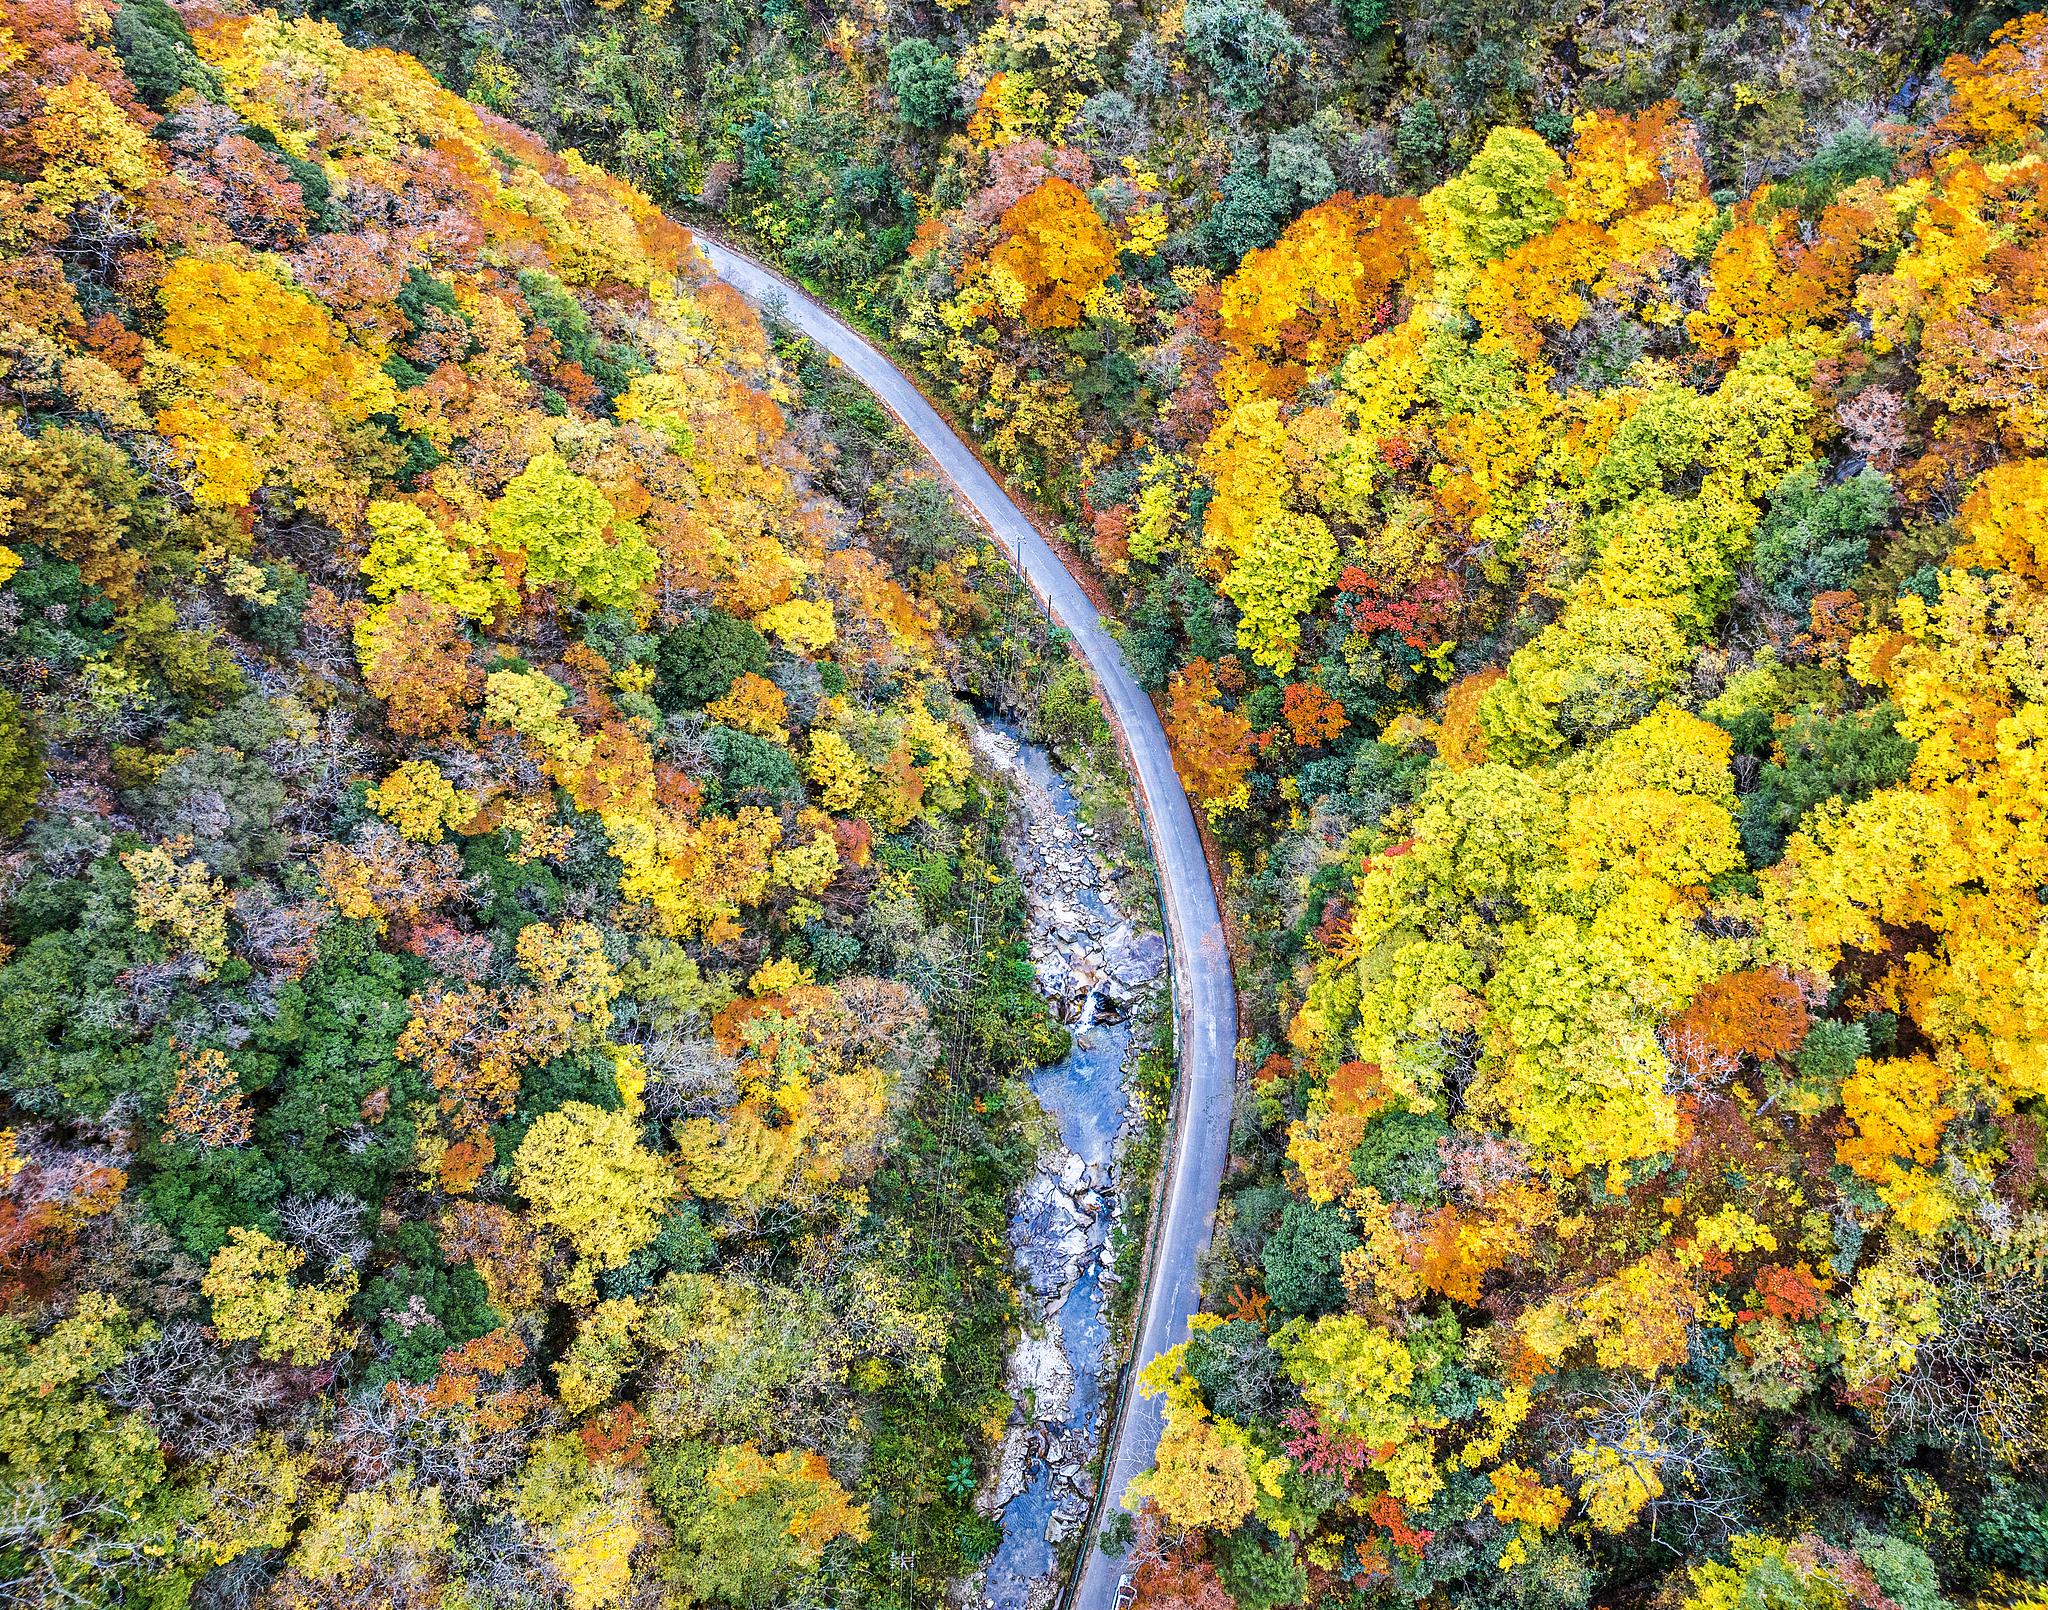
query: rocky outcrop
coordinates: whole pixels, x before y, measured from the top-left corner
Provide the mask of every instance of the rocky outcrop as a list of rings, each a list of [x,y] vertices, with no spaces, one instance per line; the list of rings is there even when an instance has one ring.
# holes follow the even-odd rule
[[[1107,1237],[1100,1188],[1107,1179],[1101,1165],[1091,1165],[1063,1147],[1056,1147],[1020,1194],[1013,1210],[1010,1236],[1019,1272],[1031,1293],[1042,1303],[1056,1310],[1069,1294],[1090,1256],[1103,1245]]]

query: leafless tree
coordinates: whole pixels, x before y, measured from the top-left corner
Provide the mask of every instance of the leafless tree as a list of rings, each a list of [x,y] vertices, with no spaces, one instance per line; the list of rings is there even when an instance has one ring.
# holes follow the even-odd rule
[[[1907,445],[1906,408],[1898,391],[1876,387],[1837,405],[1837,417],[1843,425],[1852,449],[1867,459],[1875,469],[1888,473],[1893,470]]]
[[[1658,1034],[1669,1065],[1665,1088],[1672,1093],[1704,1093],[1721,1091],[1739,1069],[1740,1059],[1710,1044],[1696,1028],[1675,1022]]]
[[[168,1325],[153,1341],[127,1355],[108,1371],[99,1389],[114,1406],[143,1413],[167,1447],[186,1460],[204,1459],[234,1449],[256,1433],[264,1412],[276,1406],[283,1394],[275,1376],[254,1368],[245,1351],[228,1351],[209,1341],[199,1325],[188,1321]]]
[[[931,1005],[962,999],[973,985],[975,969],[966,944],[952,924],[947,923],[929,931],[905,947],[898,960],[897,974]]]
[[[1659,1383],[1624,1374],[1609,1380],[1598,1389],[1570,1394],[1552,1425],[1560,1443],[1610,1450],[1634,1463],[1652,1465],[1664,1491],[1650,1498],[1639,1519],[1655,1541],[1675,1554],[1691,1554],[1720,1545],[1742,1525],[1747,1515],[1734,1468],[1714,1439]]]
[[[704,718],[691,712],[668,717],[660,737],[661,756],[694,778],[710,775],[718,766],[709,737],[709,722]]]
[[[1913,1368],[1889,1388],[1878,1417],[1884,1431],[1908,1430],[1955,1447],[1975,1447],[2012,1465],[2048,1449],[2041,1427],[2048,1422],[2048,1285],[2036,1265],[2018,1263],[2008,1268],[1996,1257],[1975,1258],[1960,1244],[1951,1243],[1923,1273],[1937,1289],[1941,1329],[1919,1343]]]
[[[344,1260],[359,1266],[374,1244],[363,1228],[364,1205],[352,1196],[336,1194],[315,1198],[289,1197],[280,1211],[280,1222],[288,1242],[329,1262]]]
[[[357,1485],[373,1485],[400,1471],[416,1482],[439,1485],[444,1501],[459,1511],[481,1504],[489,1489],[518,1468],[532,1439],[555,1423],[551,1406],[519,1417],[477,1414],[465,1406],[434,1406],[415,1393],[365,1393],[347,1405],[336,1423],[336,1443],[345,1453]]]
[[[478,1591],[476,1597],[509,1610],[547,1610],[562,1603],[567,1591],[548,1546],[514,1513],[508,1513],[465,1534],[457,1545],[456,1574]]]
[[[190,1603],[194,1610],[249,1610],[266,1596],[272,1577],[272,1551],[264,1547],[247,1551],[204,1577],[194,1586]]]
[[[736,1060],[721,1053],[709,1039],[664,1033],[649,1046],[644,1058],[649,1078],[644,1100],[651,1114],[664,1121],[677,1117],[709,1116],[729,1109],[737,1099]]]

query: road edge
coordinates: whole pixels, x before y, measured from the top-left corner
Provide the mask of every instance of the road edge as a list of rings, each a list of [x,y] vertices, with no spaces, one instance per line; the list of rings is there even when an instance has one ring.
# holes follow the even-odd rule
[[[1192,1032],[1194,947],[1182,929],[1184,917],[1166,896],[1155,807],[1121,719],[1085,646],[1075,643],[1099,703],[1116,737],[1119,754],[1137,801],[1152,857],[1169,957],[1176,1045],[1176,1081],[1164,1159],[1154,1181],[1130,1349],[1118,1376],[1114,1435],[1100,1445],[1102,1471],[1073,1567],[1064,1574],[1054,1603],[1064,1608],[1074,1604],[1086,1582],[1101,1514],[1110,1499],[1118,1460],[1139,1395],[1135,1389],[1148,1306],[1155,1294],[1159,1243],[1164,1230],[1171,1184],[1181,1167],[1194,1082],[1189,1064],[1196,1038]],[[932,411],[958,443],[976,461],[1085,597],[1091,590],[1063,559],[1059,544],[1045,532],[1032,503],[1013,494],[1007,480],[962,433],[948,411],[930,397],[918,379],[861,330],[838,315],[823,299],[748,252],[709,232],[692,229],[692,255],[718,282],[727,283],[698,241],[704,239],[790,293],[805,297],[883,360]],[[983,528],[1051,618],[1057,618],[1048,591],[1040,587],[956,481],[935,463],[956,499]],[[1201,856],[1204,877],[1219,916],[1219,937],[1229,958],[1228,936],[1223,926],[1224,901],[1207,854]],[[918,434],[881,395],[868,388],[870,396],[922,447]],[[1238,1003],[1233,972],[1229,995],[1230,1047],[1237,1042]],[[1182,789],[1191,813],[1198,808]],[[1100,619],[1114,619],[1098,609]]]

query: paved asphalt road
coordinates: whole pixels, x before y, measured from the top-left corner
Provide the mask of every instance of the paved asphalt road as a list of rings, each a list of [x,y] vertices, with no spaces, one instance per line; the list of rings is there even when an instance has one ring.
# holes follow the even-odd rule
[[[1091,601],[1022,512],[907,378],[861,337],[779,276],[709,240],[697,239],[719,277],[758,303],[781,298],[780,316],[839,359],[902,422],[974,508],[1086,659],[1127,743],[1152,836],[1171,944],[1180,1029],[1181,1093],[1151,1286],[1140,1326],[1135,1362],[1142,1364],[1188,1337],[1188,1318],[1199,1309],[1196,1260],[1208,1242],[1227,1155],[1235,1063],[1235,996],[1220,916],[1188,799],[1173,767],[1166,735],[1152,703],[1131,677]],[[1130,1479],[1151,1465],[1162,1424],[1160,1403],[1132,1393],[1108,1468],[1106,1517]],[[1072,1610],[1111,1610],[1121,1569],[1091,1546]]]

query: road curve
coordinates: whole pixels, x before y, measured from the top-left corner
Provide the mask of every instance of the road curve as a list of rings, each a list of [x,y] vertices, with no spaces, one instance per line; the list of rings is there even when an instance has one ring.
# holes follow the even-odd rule
[[[1155,852],[1171,949],[1179,1032],[1180,1094],[1150,1283],[1139,1327],[1135,1360],[1141,1364],[1188,1338],[1190,1317],[1198,1310],[1197,1259],[1207,1245],[1227,1158],[1236,1054],[1235,996],[1221,919],[1190,804],[1173,766],[1165,731],[1152,704],[1130,675],[1095,606],[1022,511],[911,382],[857,333],[771,271],[699,235],[696,240],[718,277],[757,303],[779,298],[777,315],[836,357],[888,407],[972,506],[1087,661],[1126,743]],[[1130,1394],[1106,1469],[1104,1516],[1120,1502],[1127,1482],[1152,1464],[1162,1424],[1160,1402]],[[1120,1569],[1091,1542],[1071,1610],[1112,1610]]]

